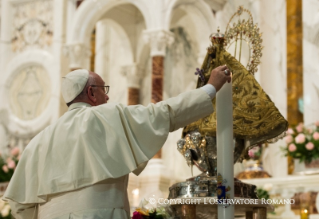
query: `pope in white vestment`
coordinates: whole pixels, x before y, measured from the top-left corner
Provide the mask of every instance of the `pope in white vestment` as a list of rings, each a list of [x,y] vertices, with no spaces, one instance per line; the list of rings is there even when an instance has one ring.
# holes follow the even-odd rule
[[[110,103],[93,106],[84,102],[76,102],[71,104],[68,111],[53,124],[49,126],[32,139],[24,151],[14,174],[4,195],[4,199],[9,201],[12,209],[12,214],[18,219],[65,219],[74,218],[103,219],[107,218],[114,219],[120,219],[129,218],[129,205],[127,192],[128,174],[132,172],[138,175],[144,168],[149,160],[160,150],[166,140],[169,133],[212,113],[213,109],[211,99],[215,94],[206,87],[182,93],[178,96],[155,104],[151,104],[145,107],[140,105],[128,106]],[[78,95],[88,81],[86,76],[82,81],[73,83],[76,77],[69,77],[72,86],[66,90],[62,88],[63,97],[68,102]],[[73,76],[84,71],[85,75],[89,74],[87,70],[77,70],[69,75]]]

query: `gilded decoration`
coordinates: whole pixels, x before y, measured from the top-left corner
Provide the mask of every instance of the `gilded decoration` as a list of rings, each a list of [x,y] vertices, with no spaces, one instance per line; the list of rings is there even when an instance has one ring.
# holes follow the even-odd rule
[[[288,123],[278,110],[274,104],[255,79],[253,75],[256,71],[256,66],[249,63],[247,69],[233,56],[224,49],[232,39],[226,37],[232,36],[229,31],[224,35],[219,32],[210,36],[212,44],[207,50],[206,56],[202,66],[198,73],[202,75],[203,80],[199,79],[196,87],[200,87],[207,83],[210,76],[210,72],[215,68],[221,65],[227,65],[233,75],[232,79],[233,95],[233,126],[234,136],[238,144],[236,146],[242,147],[246,147],[246,150],[239,149],[242,155],[246,153],[248,149],[247,146],[251,146],[262,143],[273,142],[284,136],[288,126]],[[197,131],[203,136],[216,136],[216,102],[215,98],[212,102],[215,109],[214,113],[207,117],[199,120],[185,127],[183,131],[183,137],[192,132]],[[261,40],[259,33],[258,38],[258,49],[258,56],[250,56],[257,64],[261,55]],[[249,20],[249,24],[253,29],[244,34],[254,36],[256,26]],[[241,140],[245,140],[245,146],[243,144]],[[235,154],[237,153],[235,149]]]
[[[15,116],[22,120],[30,120],[34,119],[40,115],[44,111],[47,106],[50,99],[50,93],[51,91],[47,73],[42,66],[34,65],[25,68],[14,74],[13,80],[9,83],[9,87],[10,107]]]
[[[234,57],[240,62],[243,63],[243,60],[246,64],[245,67],[251,74],[255,74],[258,70],[257,68],[260,63],[260,59],[262,55],[262,35],[259,31],[257,24],[254,24],[251,12],[241,6],[240,6],[236,13],[232,16],[226,28],[225,37],[225,41],[224,43],[227,51],[232,52]],[[245,13],[248,18],[247,20],[244,19],[240,19],[236,22],[231,25],[231,21],[237,17],[244,16]],[[247,52],[247,57],[242,57],[243,52]],[[241,59],[246,58],[246,61]],[[247,51],[244,51],[245,47]]]
[[[217,44],[213,41],[213,45],[209,48],[204,62],[202,66],[205,78],[205,84],[208,82],[211,70],[219,66],[226,64],[233,74],[232,82],[233,84],[233,115],[234,119],[233,123],[234,135],[239,138],[245,139],[250,141],[252,145],[265,142],[280,135],[286,130],[288,125],[287,122],[277,109],[274,104],[255,79],[253,75],[246,70],[246,68],[224,49],[223,44]],[[207,135],[216,136],[216,111],[215,98],[213,101],[215,112],[209,116],[187,126],[184,130],[184,134],[197,129],[203,136]],[[202,83],[198,82],[198,88]]]
[[[52,44],[53,34],[53,0],[29,1],[30,2],[17,3],[13,5],[13,26],[11,44],[12,50],[15,52],[20,52],[30,47],[35,48],[39,48],[44,49],[48,47]]]
[[[288,0],[287,3],[287,67],[287,116],[288,120],[291,125],[296,125],[301,122],[303,122],[303,114],[299,110],[298,103],[298,99],[303,97],[303,58],[302,60],[303,48],[302,44],[303,38],[302,13],[302,0]]]

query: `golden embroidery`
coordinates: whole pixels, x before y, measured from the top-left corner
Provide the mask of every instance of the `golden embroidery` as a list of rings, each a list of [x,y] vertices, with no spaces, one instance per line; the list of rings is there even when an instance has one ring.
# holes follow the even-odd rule
[[[233,128],[235,137],[241,139],[249,140],[251,145],[253,145],[266,142],[281,135],[281,134],[287,130],[288,123],[280,113],[274,104],[255,79],[253,75],[247,71],[245,67],[224,49],[224,45],[219,33],[216,35],[211,36],[212,46],[208,49],[206,57],[202,66],[205,78],[205,83],[203,83],[199,80],[197,84],[197,88],[207,83],[211,70],[219,66],[226,64],[233,74],[232,82],[233,94]],[[192,131],[198,130],[202,136],[216,136],[216,112],[215,99],[212,102],[215,108],[215,112],[209,116],[193,123],[185,127],[183,131],[183,136]]]

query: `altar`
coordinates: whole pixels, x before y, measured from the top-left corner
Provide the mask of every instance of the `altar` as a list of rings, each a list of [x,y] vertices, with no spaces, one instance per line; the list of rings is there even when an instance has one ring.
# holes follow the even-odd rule
[[[256,179],[242,180],[243,182],[250,183],[255,185],[259,188],[261,188],[265,185],[271,185],[272,189],[268,192],[271,194],[277,194],[281,197],[285,199],[292,199],[296,193],[305,192],[319,192],[319,174],[315,175],[292,175],[286,176],[279,178],[270,178]],[[276,208],[274,214],[269,214],[268,217],[270,219],[300,219],[300,215],[296,214],[292,211],[291,205],[281,205]],[[319,219],[319,214],[310,214],[310,219]],[[315,203],[316,208],[319,209],[319,197],[318,194]]]
[[[187,219],[204,218],[208,218],[217,219],[217,215],[218,199],[216,198],[199,197],[195,198],[190,198],[172,199],[170,200],[171,206],[173,210],[173,218]],[[242,216],[247,219],[267,219],[267,212],[272,212],[274,209],[272,205],[266,203],[262,203],[262,200],[256,199],[248,199],[236,198],[232,201],[239,204],[235,204],[235,217]],[[193,204],[185,204],[187,203],[195,203]],[[175,217],[178,215],[180,217]]]

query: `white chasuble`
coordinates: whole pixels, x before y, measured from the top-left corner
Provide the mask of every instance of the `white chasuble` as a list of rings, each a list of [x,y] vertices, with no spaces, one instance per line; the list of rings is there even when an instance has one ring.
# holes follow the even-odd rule
[[[128,216],[129,208],[127,194],[127,176],[131,171],[138,175],[144,168],[147,161],[153,157],[161,148],[165,142],[169,133],[212,113],[213,109],[211,99],[207,93],[201,89],[185,92],[176,97],[155,104],[151,104],[146,107],[141,105],[127,106],[120,104],[105,104],[93,107],[85,103],[75,103],[70,106],[68,111],[53,124],[47,127],[35,137],[31,141],[24,151],[14,174],[4,195],[4,200],[10,200],[12,211],[16,218],[43,218],[47,219],[56,218],[121,218]],[[62,213],[57,215],[55,210],[55,216],[48,216],[50,209],[59,209]],[[92,205],[95,196],[99,204]],[[116,200],[107,201],[105,197]],[[104,195],[99,196],[97,191]]]

